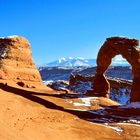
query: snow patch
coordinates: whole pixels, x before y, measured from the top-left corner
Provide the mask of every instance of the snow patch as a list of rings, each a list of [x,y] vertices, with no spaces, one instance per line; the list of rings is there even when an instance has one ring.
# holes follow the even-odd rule
[[[117,89],[111,89],[110,96],[111,99],[116,101],[120,103],[121,104],[128,104],[130,100],[130,95],[131,89],[129,88],[121,88]]]
[[[0,48],[0,58],[2,58],[6,57],[7,53],[7,48],[2,48],[4,47]]]
[[[19,36],[17,35],[14,35],[10,36],[5,37],[7,38],[14,38]]]
[[[58,59],[59,63],[63,63],[61,62],[66,61],[66,58],[62,57],[64,58],[60,58],[59,61]]]
[[[53,80],[49,80],[47,81],[43,81],[43,83],[47,85],[54,82]]]
[[[108,128],[110,128],[114,130],[118,133],[124,132],[123,131],[123,129],[121,127],[117,126],[111,126],[107,123],[105,123],[105,126]]]
[[[91,101],[93,100],[97,100],[99,98],[97,97],[86,97],[82,98],[79,98],[83,103],[74,102],[73,105],[76,106],[87,106],[87,107],[91,106]]]
[[[88,110],[83,109],[71,108],[66,108],[67,110],[71,110],[84,112]]]
[[[117,126],[112,126],[107,123],[99,124],[100,123],[96,124],[98,123],[95,124],[101,126],[105,127],[110,128],[114,130],[120,135],[120,133],[122,133],[124,131],[121,127]]]
[[[74,102],[73,105],[76,106],[88,106],[86,107],[92,106],[90,104],[82,103]]]
[[[133,118],[129,120],[128,119],[127,123],[135,124],[139,124],[140,127],[140,120],[134,120]],[[125,122],[125,121],[124,120],[124,122]]]
[[[4,37],[0,37],[1,39],[5,39],[18,37],[18,35],[12,35],[10,36]]]
[[[82,102],[84,102],[86,104],[91,106],[91,101],[93,100],[97,100],[99,98],[97,97],[87,97],[85,98],[80,98]]]

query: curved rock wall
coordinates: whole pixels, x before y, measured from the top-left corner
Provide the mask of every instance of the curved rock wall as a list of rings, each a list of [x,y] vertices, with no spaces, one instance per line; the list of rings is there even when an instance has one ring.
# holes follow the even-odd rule
[[[139,87],[140,79],[140,50],[137,46],[139,45],[139,41],[135,39],[131,39],[122,37],[112,37],[107,39],[99,51],[97,59],[97,70],[94,81],[94,92],[99,93],[101,96],[108,97],[108,95],[110,91],[110,85],[105,76],[105,73],[111,63],[113,57],[120,54],[124,58],[130,63],[132,67],[132,71],[134,76],[132,88],[131,97],[131,101],[140,101],[140,85]]]

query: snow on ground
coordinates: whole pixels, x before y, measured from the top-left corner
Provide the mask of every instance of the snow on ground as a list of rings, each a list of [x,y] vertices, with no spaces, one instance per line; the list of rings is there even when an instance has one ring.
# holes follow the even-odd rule
[[[111,99],[120,103],[121,104],[129,104],[130,100],[130,94],[131,90],[130,88],[126,88],[112,89],[111,87],[110,94],[110,99]],[[77,93],[84,94],[88,91],[86,90],[91,90],[92,88],[92,82],[86,82],[78,81],[76,85],[72,86],[71,89],[72,91]]]
[[[129,104],[130,102],[130,95],[131,89],[129,88],[120,88],[118,89],[111,89],[110,93],[110,97],[111,99],[116,101],[120,103],[121,104]]]
[[[49,80],[47,81],[43,81],[43,83],[47,85],[54,82],[53,80]]]
[[[87,106],[87,107],[92,105],[84,103],[82,103],[74,102],[73,105],[76,106]]]
[[[13,35],[5,37],[0,37],[1,38],[3,39],[12,38],[18,37],[18,35]]]
[[[17,35],[13,35],[5,37],[6,38],[11,38],[20,37]]]
[[[112,126],[107,123],[105,123],[105,126],[108,128],[110,128],[114,130],[119,134],[119,133],[123,132],[123,129],[121,127],[117,126]]]
[[[82,102],[83,102],[88,105],[91,105],[91,101],[95,100],[93,101],[98,100],[98,97],[87,97],[85,98],[80,98]]]
[[[99,98],[97,97],[83,97],[85,98],[81,97],[83,98],[78,98],[84,103],[74,102],[73,105],[76,106],[88,106],[86,107],[91,106],[91,101],[96,100]]]
[[[134,124],[140,126],[140,118],[139,116],[134,114],[129,116],[121,113],[123,110],[124,109],[139,109],[140,107],[140,102],[134,102],[130,103],[130,95],[131,89],[129,88],[121,88],[117,89],[111,89],[110,98],[116,101],[117,101],[123,105],[119,107],[116,110],[118,113],[112,114],[115,110],[116,109],[108,107],[102,107],[98,110],[94,110],[76,109],[79,111],[84,111],[93,114],[93,118],[88,118],[86,119],[92,122],[102,122],[105,127],[110,128],[117,132],[119,134],[124,131],[123,130],[122,128],[118,126],[114,126],[110,125],[110,123],[117,122],[123,124],[123,123],[128,124]],[[87,90],[91,89],[92,83],[90,82],[79,82],[74,86],[70,88],[73,90],[73,91],[81,94],[77,101],[69,100],[69,103],[73,104],[73,106],[80,107],[90,107],[94,104],[91,104],[95,101],[96,102],[98,101],[98,97],[87,97],[84,95],[83,95]],[[48,81],[44,83],[55,83],[57,88],[67,88],[65,84],[61,81]],[[75,109],[73,108],[73,110],[77,110]]]
[[[130,88],[126,88],[112,89],[111,87],[110,94],[110,99],[111,99],[118,102],[119,103],[125,105],[125,104],[129,104],[130,102],[130,94],[131,90]],[[71,91],[81,94],[84,94],[88,91],[86,90],[91,90],[92,88],[92,82],[85,82],[79,81],[74,85],[69,87]],[[61,89],[62,88],[68,88],[68,85],[67,85],[63,82],[61,80],[55,81],[49,80],[51,81],[44,81],[44,83],[48,85],[48,84],[52,84],[56,87],[55,88]]]
[[[99,125],[112,129],[119,134],[123,132],[124,131],[121,127],[117,126],[113,126],[108,123],[98,124],[96,122],[96,125]]]
[[[7,50],[9,49],[2,47],[0,49],[0,58],[2,58],[6,57],[7,53]]]

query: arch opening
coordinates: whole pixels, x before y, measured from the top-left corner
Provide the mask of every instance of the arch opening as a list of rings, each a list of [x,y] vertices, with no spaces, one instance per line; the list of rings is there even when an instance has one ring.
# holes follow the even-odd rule
[[[113,58],[112,59],[111,66],[127,66],[131,67],[130,63],[124,58],[120,55],[117,55]]]
[[[110,89],[110,85],[107,79],[106,78],[105,74],[108,68],[111,64],[112,60],[115,56],[120,55],[128,61],[132,68],[133,78],[133,83],[130,96],[130,100],[131,102],[140,101],[140,85],[139,87],[140,79],[140,50],[137,46],[139,45],[139,41],[136,39],[131,39],[123,37],[110,37],[112,38],[107,38],[107,39],[103,45],[100,49],[97,58],[97,68],[95,77],[94,82],[94,92],[99,94],[99,96],[107,97],[109,98]]]
[[[130,64],[129,62],[128,64],[128,61],[120,55],[117,55],[113,58],[112,59],[111,65],[110,65],[108,70],[106,71],[105,75],[110,78],[114,78],[115,80],[115,78],[119,79],[117,78],[124,80],[132,80],[133,78],[132,68]]]

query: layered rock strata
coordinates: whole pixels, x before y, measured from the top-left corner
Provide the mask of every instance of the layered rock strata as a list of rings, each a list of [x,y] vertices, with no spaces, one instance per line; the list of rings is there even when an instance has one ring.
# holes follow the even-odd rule
[[[0,79],[5,80],[21,81],[32,82],[37,82],[42,83],[42,80],[40,75],[34,63],[32,56],[31,48],[30,47],[30,43],[25,38],[18,36],[10,36],[12,37],[0,38]]]
[[[124,58],[131,64],[132,68],[132,72],[134,77],[133,82],[131,94],[131,101],[140,101],[140,85],[139,87],[140,79],[140,50],[137,46],[139,45],[139,41],[135,39],[131,39],[123,37],[112,37],[107,39],[99,51],[97,58],[97,70],[94,81],[94,92],[99,93],[101,96],[108,97],[108,95],[110,91],[110,85],[108,81],[105,76],[105,73],[110,65],[113,57],[114,58],[117,55],[122,55],[123,59]]]
[[[130,80],[120,79],[119,78],[117,79],[109,77],[105,78],[107,79],[109,83],[111,88],[115,89],[122,88],[132,88],[132,82]],[[70,87],[71,86],[75,85],[79,82],[94,82],[92,81],[95,80],[95,76],[83,76],[78,74],[76,75],[71,74],[69,82]],[[93,87],[94,87],[94,83],[93,83]]]

